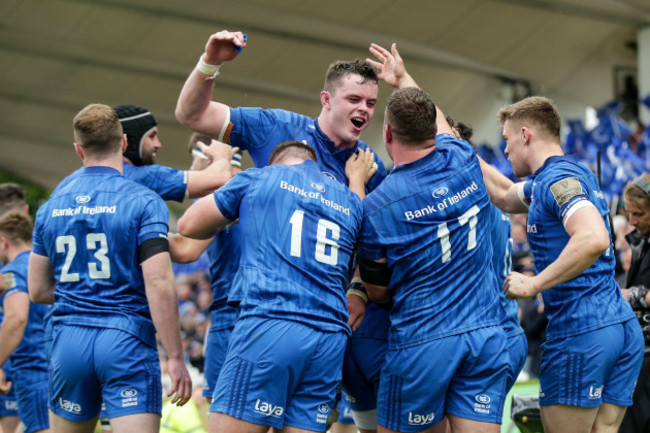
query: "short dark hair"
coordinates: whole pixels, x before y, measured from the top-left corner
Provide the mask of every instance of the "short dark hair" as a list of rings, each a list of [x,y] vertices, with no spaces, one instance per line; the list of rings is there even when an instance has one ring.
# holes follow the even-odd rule
[[[359,84],[364,84],[369,81],[376,83],[378,83],[378,79],[377,74],[373,67],[366,61],[362,59],[356,59],[353,61],[338,61],[329,65],[326,75],[324,87],[324,90],[334,94],[338,83],[340,79],[348,75],[358,75],[362,78]]]
[[[121,148],[123,130],[116,112],[109,106],[102,104],[90,104],[85,107],[74,117],[73,124],[75,141],[88,153],[98,157],[106,156]]]
[[[497,118],[500,124],[504,124],[506,120],[519,121],[526,121],[531,123],[553,138],[559,140],[560,136],[561,122],[561,117],[558,110],[554,104],[549,98],[537,96],[532,96],[502,108],[497,114]]]
[[[407,87],[395,91],[387,100],[385,121],[390,127],[392,132],[403,143],[409,145],[416,145],[435,138],[437,132],[436,119],[436,107],[434,101],[427,93],[420,89],[413,87]]]
[[[270,156],[269,161],[269,166],[289,155],[303,157],[306,159],[310,159],[316,162],[318,161],[316,153],[312,147],[300,141],[294,140],[282,142],[275,147]]]
[[[0,186],[0,216],[12,210],[23,211],[26,204],[26,196],[23,187],[15,183],[2,183]]]
[[[212,138],[208,136],[194,132],[191,136],[189,141],[188,144],[188,151],[191,153],[194,148],[196,147],[198,142],[204,143],[205,144],[209,146],[212,142]]]
[[[17,211],[10,211],[0,217],[0,235],[6,236],[13,242],[20,241],[29,242],[32,240],[33,224],[31,218],[23,212]]]

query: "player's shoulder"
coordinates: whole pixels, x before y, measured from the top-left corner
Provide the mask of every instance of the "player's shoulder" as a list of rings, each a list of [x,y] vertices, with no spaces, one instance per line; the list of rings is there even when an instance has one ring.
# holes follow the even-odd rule
[[[304,129],[315,129],[313,124],[314,120],[308,116],[288,110],[276,108],[267,109],[259,107],[238,107],[234,108],[231,108],[231,115],[236,115],[232,117],[254,117],[275,123],[282,123],[288,127]]]

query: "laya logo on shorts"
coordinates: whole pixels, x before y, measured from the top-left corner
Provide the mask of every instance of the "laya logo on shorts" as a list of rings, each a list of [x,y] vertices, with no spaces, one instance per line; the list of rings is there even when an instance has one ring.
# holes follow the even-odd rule
[[[425,425],[429,424],[433,422],[435,418],[435,413],[433,412],[424,415],[416,414],[409,412],[408,417],[408,425]]]
[[[592,386],[590,386],[589,391],[589,399],[599,399],[602,397],[602,393],[604,386],[605,385],[601,385],[600,387],[595,388]]]
[[[71,402],[72,401],[64,400],[60,397],[59,398],[59,404],[62,409],[71,413],[79,413],[81,412],[81,408],[80,404]]]
[[[266,416],[270,416],[278,418],[284,414],[284,408],[280,406],[274,406],[267,402],[263,402],[258,398],[255,404],[255,412]]]
[[[134,397],[137,395],[137,390],[130,388],[132,389],[124,389],[120,394],[123,398],[127,398]]]

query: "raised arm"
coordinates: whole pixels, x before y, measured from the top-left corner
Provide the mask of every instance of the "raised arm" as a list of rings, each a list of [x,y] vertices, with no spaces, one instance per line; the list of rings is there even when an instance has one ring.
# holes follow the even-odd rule
[[[168,368],[172,383],[168,396],[173,396],[172,402],[180,406],[184,404],[190,399],[192,391],[192,382],[185,365],[181,340],[177,297],[169,252],[161,252],[148,258],[141,263],[145,286],[145,290],[153,322],[168,359]]]
[[[234,46],[244,48],[246,44],[244,33],[238,32],[232,32],[224,30],[210,36],[205,47],[205,51],[202,55],[199,62],[187,79],[180,94],[177,104],[175,114],[178,120],[191,130],[207,135],[216,139],[223,140],[223,135],[229,123],[229,106],[212,100],[212,96],[217,67],[221,66],[223,62],[233,60],[239,53]]]
[[[506,213],[528,213],[528,205],[524,199],[523,188],[525,182],[515,183],[502,174],[494,167],[485,162],[482,158],[479,157],[480,164],[484,180],[492,203]]]
[[[390,85],[396,88],[414,87],[420,88],[415,81],[406,70],[402,59],[394,42],[391,46],[391,50],[389,51],[377,44],[372,43],[369,50],[379,61],[368,58],[367,60],[371,65],[379,70],[378,77]],[[436,103],[437,112],[436,117],[437,134],[449,134],[453,135],[452,129],[446,120],[446,116]]]
[[[215,141],[208,147],[204,143],[198,142],[197,144],[207,157],[213,161],[203,170],[192,170],[188,171],[188,179],[187,190],[190,198],[199,198],[209,194],[227,183],[232,176],[232,170],[231,163],[232,157],[239,149],[236,147],[232,147],[219,141]]]

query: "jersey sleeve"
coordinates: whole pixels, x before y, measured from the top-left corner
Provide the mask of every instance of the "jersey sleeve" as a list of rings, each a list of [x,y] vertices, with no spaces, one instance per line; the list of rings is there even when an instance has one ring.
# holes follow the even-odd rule
[[[594,205],[589,199],[587,186],[580,177],[573,174],[566,174],[558,173],[545,183],[544,188],[544,205],[554,213],[558,218],[561,221],[570,216],[577,210],[585,206]]]
[[[360,257],[370,260],[378,260],[386,258],[387,254],[384,246],[381,245],[380,238],[369,215],[368,209],[364,202],[364,214],[361,225],[361,229],[358,242],[358,253]]]
[[[3,277],[5,286],[4,299],[13,294],[19,292],[28,293],[27,284],[25,277],[21,273],[10,270],[3,270]]]
[[[46,206],[43,206],[37,211],[36,215],[32,238],[32,251],[37,254],[43,256],[47,256],[47,251],[44,244],[42,236],[42,223],[41,223],[44,219],[45,215],[43,215],[46,211]]]
[[[256,149],[264,147],[269,136],[279,120],[278,114],[282,112],[279,110],[267,110],[257,107],[239,107],[230,109],[230,118],[233,125],[231,130],[229,144],[239,147],[240,149],[254,152]]]
[[[187,171],[177,170],[173,168],[156,164],[137,166],[125,165],[125,177],[126,177],[154,191],[164,200],[168,200],[180,202],[184,200],[186,194],[188,177]]]
[[[227,184],[214,192],[214,198],[217,206],[222,214],[230,221],[235,221],[239,215],[239,209],[241,201],[248,189],[253,178],[260,171],[256,169],[248,169],[235,175]]]
[[[138,245],[142,244],[146,240],[154,238],[167,238],[168,228],[169,210],[163,201],[158,197],[152,196],[150,200],[142,207],[142,212],[140,220],[140,225],[138,231]]]

